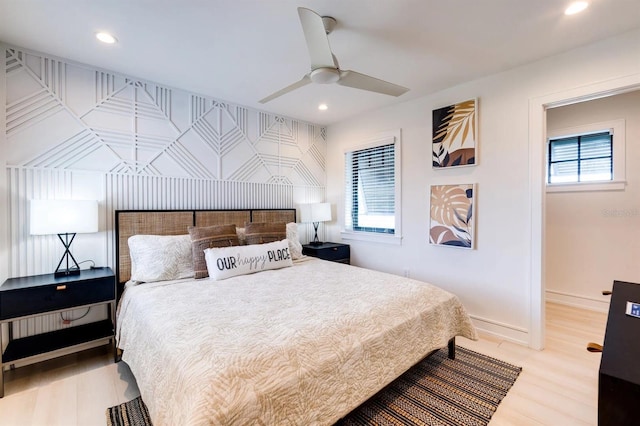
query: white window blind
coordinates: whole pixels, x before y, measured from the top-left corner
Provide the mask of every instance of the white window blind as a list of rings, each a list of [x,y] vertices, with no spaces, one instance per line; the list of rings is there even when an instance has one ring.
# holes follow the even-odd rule
[[[552,184],[557,183],[572,183],[602,181],[610,181],[614,179],[613,164],[613,136],[610,131],[591,134],[579,135],[569,137],[550,139],[549,142],[547,182]]]
[[[383,144],[345,153],[345,228],[354,231],[394,234],[396,227],[395,219],[396,215],[396,151],[393,139],[387,139]]]

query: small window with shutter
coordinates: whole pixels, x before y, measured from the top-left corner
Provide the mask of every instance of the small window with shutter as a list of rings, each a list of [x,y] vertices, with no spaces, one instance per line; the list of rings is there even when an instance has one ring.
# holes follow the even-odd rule
[[[569,128],[555,129],[549,130],[547,135],[546,192],[598,191],[609,190],[624,190],[626,186],[625,175],[625,119],[620,119],[611,121],[587,124]]]
[[[613,181],[613,135],[609,132],[601,132],[593,134],[579,135],[569,137],[550,139],[548,146],[548,171],[547,182],[551,184],[560,183],[572,183],[602,181]]]

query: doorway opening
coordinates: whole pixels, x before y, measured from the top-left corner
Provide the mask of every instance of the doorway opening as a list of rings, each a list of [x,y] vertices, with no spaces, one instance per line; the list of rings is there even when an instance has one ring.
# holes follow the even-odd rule
[[[530,321],[530,337],[529,346],[535,349],[542,350],[544,346],[545,332],[544,333],[546,292],[545,277],[546,268],[545,261],[545,201],[546,143],[547,113],[549,109],[625,93],[640,89],[640,74],[611,80],[530,99],[529,108],[529,149],[531,228],[530,267],[530,298],[531,302]]]

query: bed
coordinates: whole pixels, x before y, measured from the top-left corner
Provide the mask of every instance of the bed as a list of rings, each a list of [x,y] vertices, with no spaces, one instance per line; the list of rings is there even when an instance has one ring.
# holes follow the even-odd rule
[[[288,266],[219,280],[183,278],[137,284],[130,281],[132,265],[127,240],[136,234],[183,236],[189,226],[205,226],[251,222],[295,222],[295,210],[190,211],[116,211],[117,273],[119,283],[129,282],[120,300],[117,316],[117,345],[134,376],[155,426],[182,424],[305,424],[332,425],[430,353],[449,344],[450,356],[454,354],[453,340],[457,335],[476,340],[476,331],[457,297],[432,285],[398,276],[308,257],[292,260]]]

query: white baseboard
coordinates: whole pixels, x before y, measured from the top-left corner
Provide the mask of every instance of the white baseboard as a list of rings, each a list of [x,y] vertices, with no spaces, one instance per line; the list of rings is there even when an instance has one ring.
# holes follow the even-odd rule
[[[471,318],[478,331],[501,339],[529,347],[529,333],[527,329],[520,327],[480,317],[476,315],[470,315]]]
[[[469,315],[479,332],[490,335],[499,339],[529,347],[529,330],[525,328],[485,318],[475,315]],[[546,290],[545,295],[547,301],[564,305],[595,311],[607,313],[609,308],[609,300],[602,300],[592,297],[576,295],[552,290]]]
[[[592,297],[579,295],[553,290],[547,289],[545,292],[547,301],[555,303],[589,310],[599,312],[607,313],[609,309],[609,297],[605,300]]]

